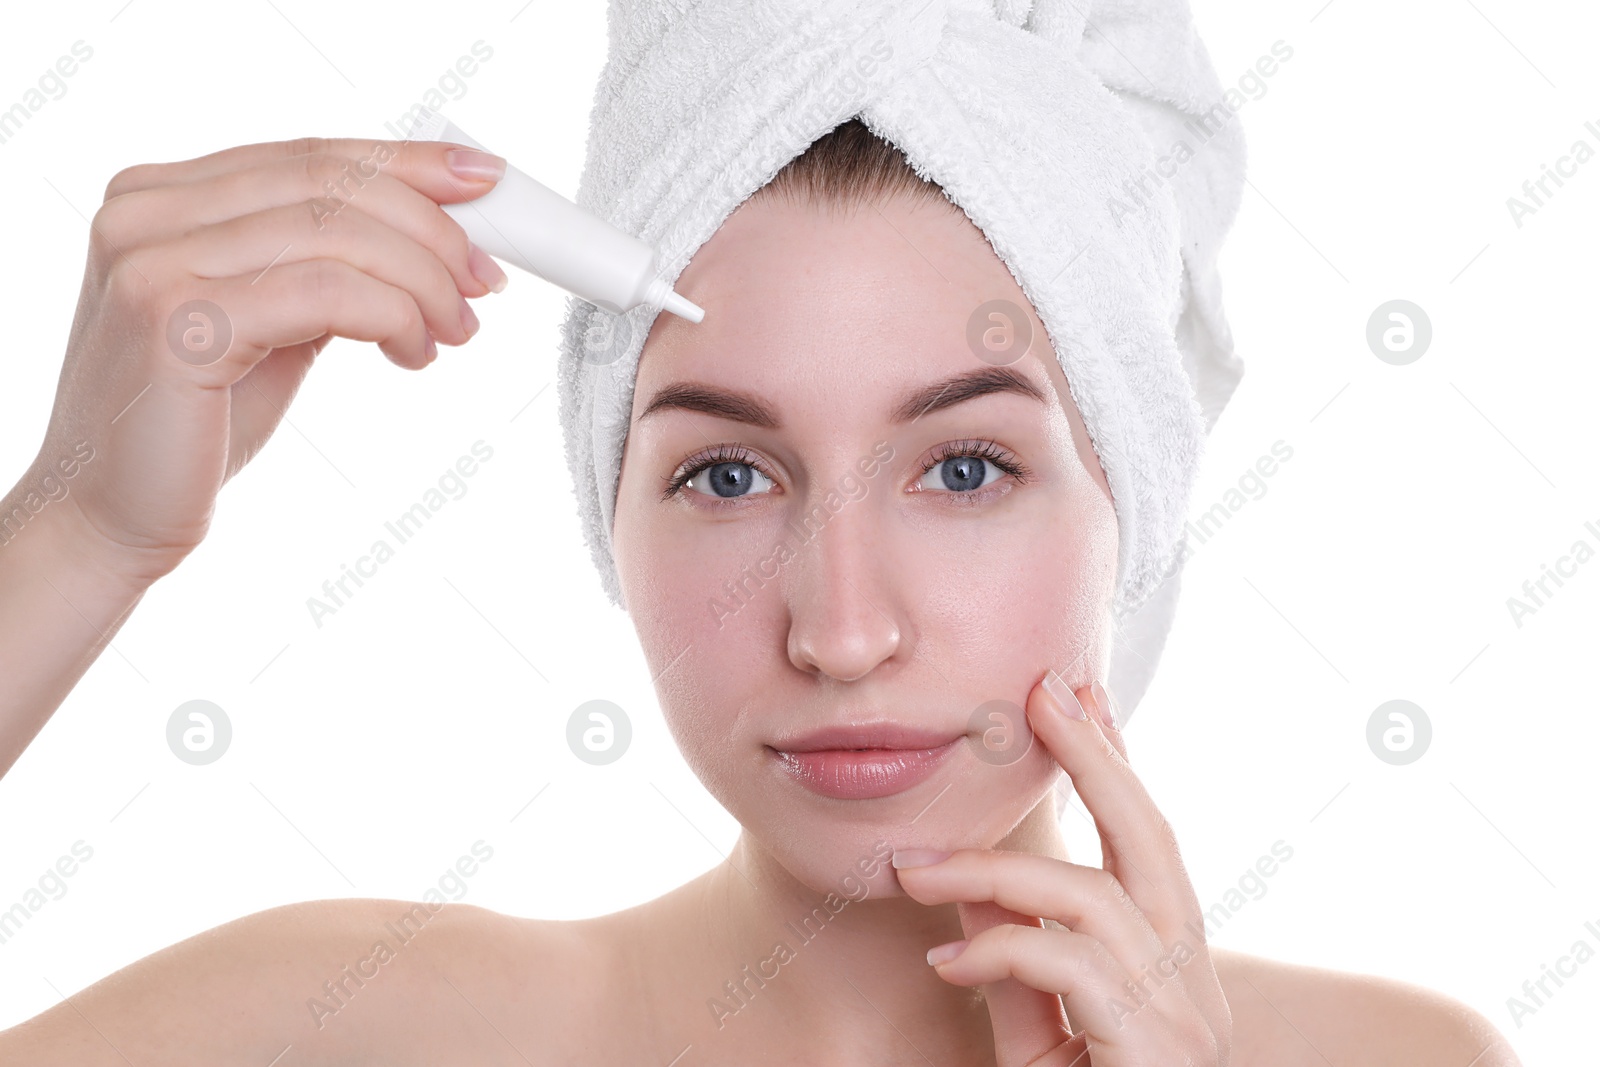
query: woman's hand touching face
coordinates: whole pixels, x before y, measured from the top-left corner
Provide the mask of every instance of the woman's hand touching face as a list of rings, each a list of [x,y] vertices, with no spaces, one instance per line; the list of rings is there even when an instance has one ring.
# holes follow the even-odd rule
[[[957,903],[967,939],[932,948],[928,958],[942,979],[957,985],[983,987],[990,1010],[998,1067],[1124,1067],[1154,1063],[1226,1065],[1231,1051],[1231,1014],[1206,945],[1200,907],[1169,825],[1130,766],[1108,694],[1098,682],[1075,692],[1052,671],[1032,690],[1026,707],[1031,728],[1071,779],[1100,832],[1104,865],[1097,869],[1045,856],[988,849],[961,849],[949,854],[901,850],[893,858],[900,884],[911,897],[927,905]],[[1066,928],[1044,927],[1041,919],[1051,919]],[[1077,1029],[1069,1032],[1062,1006]]]

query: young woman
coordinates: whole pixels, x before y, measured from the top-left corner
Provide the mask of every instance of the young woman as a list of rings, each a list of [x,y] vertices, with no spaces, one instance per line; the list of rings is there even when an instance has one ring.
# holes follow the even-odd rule
[[[672,732],[697,775],[744,828],[729,859],[665,896],[616,913],[568,923],[388,900],[320,900],[252,914],[144,958],[0,1036],[0,1062],[73,1064],[806,1063],[1069,1065],[1516,1064],[1505,1039],[1467,1006],[1415,985],[1255,958],[1206,945],[1202,914],[1170,828],[1135,774],[1105,687],[1118,533],[1107,484],[1057,361],[1039,345],[1008,368],[975,362],[964,341],[967,312],[997,295],[1033,310],[980,231],[857,122],[827,135],[736,211],[697,253],[677,284],[708,311],[698,326],[657,315],[640,364],[613,530],[620,578]],[[263,446],[320,349],[335,335],[375,341],[395,364],[419,370],[476,329],[467,299],[499,288],[504,276],[437,206],[492,188],[499,161],[438,143],[393,143],[379,179],[326,228],[306,205],[345,164],[372,155],[371,142],[304,139],[119,172],[96,216],[84,288],[45,448],[4,505],[9,511],[79,438],[97,449],[67,499],[39,513],[0,553],[0,766],[10,766],[148,588],[203,539],[218,487]],[[213,362],[175,358],[164,331],[172,309],[195,298],[226,308],[233,343]],[[1054,793],[1064,772],[1097,823],[1105,859],[1100,869],[1070,862],[1056,820]],[[721,616],[704,607],[746,563],[771,576]],[[813,522],[804,551],[771,560],[783,526]]]

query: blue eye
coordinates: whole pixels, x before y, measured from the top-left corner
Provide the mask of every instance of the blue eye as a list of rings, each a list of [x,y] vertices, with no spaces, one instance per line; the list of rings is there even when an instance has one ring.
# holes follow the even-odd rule
[[[724,445],[710,453],[690,459],[668,483],[663,492],[665,499],[677,494],[686,485],[702,495],[731,499],[752,495],[750,489],[760,487],[759,482],[764,481],[768,489],[774,484],[773,479],[759,468],[751,454],[739,447]]]
[[[993,481],[988,475],[1000,476],[1005,473],[998,465],[982,457],[974,456],[954,456],[942,460],[929,468],[919,483],[919,487],[925,489],[943,489],[955,492],[970,492],[983,487]],[[926,484],[931,480],[936,480],[937,484]]]
[[[934,451],[917,484],[919,491],[943,490],[953,497],[969,497],[992,484],[1003,474],[1009,474],[1019,483],[1026,481],[1031,471],[992,441],[966,440],[944,444]],[[668,500],[686,486],[703,496],[729,500],[756,495],[775,486],[775,480],[762,469],[753,454],[737,445],[722,445],[709,452],[687,460],[676,475],[669,479],[662,496]]]
[[[1027,467],[991,441],[968,440],[945,444],[936,450],[918,485],[921,490],[945,490],[954,495],[971,495],[993,483],[1001,474],[1010,474],[1018,483],[1025,482],[1030,473]]]
[[[768,487],[775,483],[751,464],[743,461],[733,460],[703,464],[682,481],[699,492],[724,498],[734,498],[751,495],[752,486],[759,488],[759,483],[765,481]],[[694,483],[703,479],[708,489]]]

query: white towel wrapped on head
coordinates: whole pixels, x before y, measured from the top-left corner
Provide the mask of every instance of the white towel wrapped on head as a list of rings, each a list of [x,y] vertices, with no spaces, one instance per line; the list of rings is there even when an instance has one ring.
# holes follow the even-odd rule
[[[1127,715],[1144,694],[1172,621],[1189,500],[1206,436],[1242,373],[1222,310],[1215,256],[1237,210],[1243,182],[1245,143],[1184,0],[609,0],[609,55],[595,94],[578,203],[660,249],[663,276],[671,283],[734,209],[825,132],[854,117],[904,152],[919,175],[938,183],[986,236],[1033,305],[1045,327],[1107,478],[1120,531],[1115,614],[1120,621],[1109,686]],[[558,381],[560,415],[587,542],[610,600],[623,604],[609,537],[640,351],[658,309],[645,304],[619,317],[573,297],[563,326]]]

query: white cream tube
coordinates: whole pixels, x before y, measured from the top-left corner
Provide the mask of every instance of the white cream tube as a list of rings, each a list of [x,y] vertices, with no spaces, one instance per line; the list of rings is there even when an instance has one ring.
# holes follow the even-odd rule
[[[698,324],[704,318],[704,310],[673,291],[659,273],[657,250],[558,194],[508,163],[505,175],[490,192],[474,199],[440,207],[461,225],[471,240],[488,254],[538,276],[583,299],[618,315],[646,302]],[[490,152],[437,112],[420,108],[408,138],[451,142]]]

